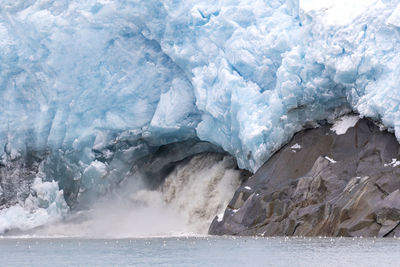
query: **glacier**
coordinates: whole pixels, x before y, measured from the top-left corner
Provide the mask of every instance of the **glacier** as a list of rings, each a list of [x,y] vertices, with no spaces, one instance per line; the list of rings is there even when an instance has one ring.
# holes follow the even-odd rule
[[[352,111],[375,120],[400,137],[400,56],[400,3],[396,0],[353,1],[351,7],[348,1],[278,0],[185,0],[119,0],[58,1],[50,0],[1,0],[0,5],[0,146],[1,166],[21,167],[21,160],[31,159],[31,151],[40,152],[39,178],[45,182],[58,181],[59,188],[52,187],[54,195],[63,193],[70,207],[78,195],[91,191],[105,193],[111,185],[133,175],[131,165],[140,166],[144,158],[153,156],[160,147],[189,142],[191,147],[171,151],[180,155],[176,160],[201,152],[223,150],[235,157],[239,166],[254,172],[300,129],[317,126],[321,121],[330,121]],[[57,207],[65,207],[60,198],[51,198]],[[24,208],[24,196],[13,201]],[[0,199],[5,189],[4,177],[0,189]],[[65,208],[59,208],[59,214],[65,214]],[[12,170],[2,176],[13,175]]]

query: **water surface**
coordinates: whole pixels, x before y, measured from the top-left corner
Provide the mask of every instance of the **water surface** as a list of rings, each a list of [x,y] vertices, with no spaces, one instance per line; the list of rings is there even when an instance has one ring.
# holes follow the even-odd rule
[[[400,266],[400,239],[322,238],[283,238],[223,237],[171,237],[167,238],[113,239],[76,239],[54,238],[50,239],[42,238],[4,238],[0,240],[0,250],[1,266],[152,266],[156,265],[160,266]]]

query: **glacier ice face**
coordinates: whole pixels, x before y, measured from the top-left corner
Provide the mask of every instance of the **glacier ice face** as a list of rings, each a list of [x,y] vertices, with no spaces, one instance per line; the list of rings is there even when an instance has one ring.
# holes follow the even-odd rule
[[[315,126],[318,121],[333,118],[351,110],[380,121],[400,137],[399,102],[400,66],[399,1],[355,1],[350,13],[335,21],[342,9],[337,6],[344,1],[328,1],[317,5],[311,0],[264,0],[182,1],[177,0],[119,1],[95,0],[84,1],[4,0],[0,9],[0,145],[11,158],[19,157],[27,149],[61,151],[75,162],[79,173],[97,172],[94,151],[103,149],[122,135],[130,134],[154,147],[195,137],[217,144],[237,158],[239,166],[255,171],[264,161],[296,132],[306,125]],[[151,153],[145,145],[131,153]]]
[[[13,154],[26,147],[33,149],[52,148],[78,148],[92,145],[99,132],[117,132],[151,126],[150,130],[154,136],[173,131],[175,135],[193,134],[198,117],[190,82],[181,72],[179,68],[161,49],[158,43],[143,36],[140,24],[135,17],[131,15],[135,8],[119,12],[117,6],[102,10],[102,4],[95,1],[89,3],[49,1],[22,1],[3,4],[0,28],[2,33],[1,76],[1,147],[7,146]]]
[[[395,0],[354,0],[349,7],[348,1],[284,0],[146,0],[109,1],[105,0],[72,1],[38,0],[3,0],[0,4],[0,148],[0,186],[0,232],[10,229],[29,229],[62,217],[74,203],[79,195],[83,199],[112,190],[113,185],[129,178],[140,179],[136,173],[144,174],[156,180],[171,164],[191,155],[218,149],[197,139],[213,143],[233,155],[241,167],[254,171],[299,130],[305,127],[313,127],[323,120],[331,121],[336,117],[352,110],[360,114],[380,121],[400,138],[400,75],[400,4]],[[31,177],[23,182],[24,175]]]

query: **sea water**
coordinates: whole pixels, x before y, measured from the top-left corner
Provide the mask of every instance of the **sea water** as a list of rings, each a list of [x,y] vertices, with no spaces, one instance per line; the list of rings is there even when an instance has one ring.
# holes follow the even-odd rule
[[[274,238],[236,237],[217,237],[204,236],[200,237],[137,238],[133,239],[89,239],[67,238],[4,238],[0,240],[0,266],[7,266],[148,266],[288,266],[400,266],[400,239],[396,238],[381,239],[369,238],[302,238],[292,238],[278,237]]]

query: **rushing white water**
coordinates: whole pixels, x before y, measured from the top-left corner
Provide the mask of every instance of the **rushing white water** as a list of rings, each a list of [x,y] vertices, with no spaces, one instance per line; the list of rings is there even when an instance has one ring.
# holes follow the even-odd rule
[[[207,234],[208,228],[213,218],[224,210],[240,182],[240,171],[235,169],[236,164],[232,157],[217,154],[200,154],[180,164],[166,177],[164,184],[157,190],[151,190],[141,189],[142,185],[132,180],[125,184],[123,189],[97,202],[90,211],[83,211],[77,214],[74,219],[46,226],[33,232],[34,236],[69,236],[92,237],[109,237],[116,238],[162,236],[196,234]]]
[[[205,155],[201,155],[193,158],[188,164],[178,167],[166,180],[162,190],[163,197],[166,202],[180,213],[185,224],[189,226],[189,230],[199,233],[206,233],[210,224],[212,219],[218,214],[223,212],[232,197],[239,184],[240,171],[235,170],[235,163],[230,157],[226,157],[216,162],[216,158]]]

